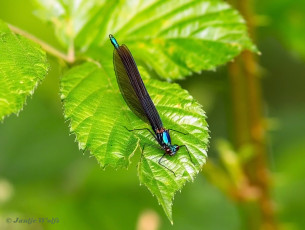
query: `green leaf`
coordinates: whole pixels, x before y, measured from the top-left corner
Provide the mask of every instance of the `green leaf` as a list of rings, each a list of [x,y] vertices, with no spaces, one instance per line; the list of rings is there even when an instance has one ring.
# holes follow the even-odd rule
[[[126,104],[121,95],[115,77],[111,57],[106,61],[100,64],[86,63],[71,69],[61,79],[61,96],[64,102],[65,118],[69,120],[71,132],[75,134],[80,148],[84,150],[90,150],[91,154],[95,156],[103,168],[109,165],[116,167],[127,167],[130,163],[131,158],[137,149],[141,150],[141,147],[145,146],[138,168],[138,172],[141,183],[145,184],[163,207],[168,217],[172,222],[172,202],[175,192],[181,189],[186,182],[193,180],[205,162],[208,142],[208,130],[204,112],[199,104],[184,90],[179,85],[146,78],[144,81],[166,128],[174,129],[188,134],[185,135],[171,131],[172,143],[187,146],[191,156],[191,160],[184,147],[180,149],[176,155],[172,157],[167,156],[161,161],[164,165],[175,172],[176,176],[169,170],[157,163],[164,151],[159,149],[157,143],[147,130],[130,132],[126,129],[145,128],[151,128],[135,115]]]
[[[6,24],[0,21],[0,121],[4,119],[4,117],[14,113],[18,113],[23,107],[26,101],[26,97],[33,94],[34,90],[39,83],[46,76],[48,65],[45,52],[42,51],[39,46],[24,38],[18,35],[13,34],[9,29]]]
[[[77,1],[71,0],[32,0],[38,9],[33,13],[43,21],[47,22],[51,22],[54,26],[56,35],[59,40],[64,46],[69,47],[74,43],[75,38],[86,23],[90,20],[92,15],[96,13],[99,8],[102,4],[102,1],[95,0],[93,1],[89,1],[81,0]]]
[[[118,41],[127,44],[137,60],[143,63],[147,70],[155,72],[164,79],[180,79],[193,73],[205,70],[211,70],[231,60],[245,49],[257,51],[248,36],[245,22],[239,13],[222,0],[189,0],[177,1],[173,0],[167,1],[156,0],[124,1],[106,1],[102,3],[98,1],[68,1],[54,0],[50,2],[46,0],[34,0],[40,2],[41,14],[47,20],[53,22],[59,39],[67,44],[74,43],[77,49],[85,53],[87,49],[94,49],[98,46],[112,48],[108,40],[108,33],[114,34]]]

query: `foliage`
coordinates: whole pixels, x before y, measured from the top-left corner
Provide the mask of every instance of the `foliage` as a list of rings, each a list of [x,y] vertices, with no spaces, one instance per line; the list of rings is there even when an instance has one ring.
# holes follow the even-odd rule
[[[137,167],[139,178],[157,198],[163,207],[168,217],[172,221],[171,205],[174,193],[182,188],[186,181],[193,180],[205,161],[208,142],[208,130],[204,112],[201,107],[187,92],[177,85],[150,78],[155,77],[170,80],[181,79],[195,72],[213,69],[231,60],[244,49],[256,51],[247,34],[245,22],[237,11],[222,1],[214,0],[188,1],[107,1],[82,1],[36,0],[37,9],[35,13],[40,19],[52,23],[58,39],[64,47],[74,54],[77,61],[62,77],[60,84],[66,119],[70,121],[70,131],[76,135],[81,150],[89,150],[103,167],[110,165],[116,168],[128,166],[133,155],[138,147],[148,143]],[[147,131],[127,132],[124,125],[130,129],[148,127],[130,111],[122,99],[116,83],[111,56],[112,47],[108,40],[108,33],[113,33],[121,41],[128,45],[146,76],[145,83],[167,128],[183,131],[188,135],[183,135],[172,132],[173,140],[180,144],[186,144],[190,151],[191,159],[185,150],[181,149],[176,157],[163,159],[164,165],[176,172],[176,177],[167,169],[156,163],[163,152],[150,146],[156,144]],[[39,66],[46,70],[45,65],[39,64]],[[28,74],[22,73],[22,77]]]
[[[125,1],[105,1],[102,5],[99,0],[94,3],[86,1],[58,1],[36,0],[41,7],[38,11],[43,18],[53,23],[58,37],[67,48],[74,44],[81,52],[103,46],[104,50],[110,48],[107,34],[111,33],[121,41],[127,44],[136,59],[159,76],[166,79],[178,79],[203,70],[210,70],[229,61],[245,49],[256,50],[248,37],[245,22],[238,12],[222,1],[206,0],[163,1],[159,0]]]
[[[71,131],[76,134],[81,149],[88,150],[95,156],[102,167],[109,165],[116,167],[129,166],[131,157],[138,146],[145,147],[138,169],[139,178],[159,200],[170,220],[172,220],[171,211],[171,204],[175,192],[181,189],[185,182],[192,180],[199,171],[205,160],[208,140],[207,125],[204,119],[205,117],[200,105],[184,90],[177,85],[150,79],[145,82],[153,100],[156,104],[164,123],[169,127],[188,134],[187,135],[171,133],[173,140],[186,145],[191,153],[192,160],[191,162],[186,151],[181,148],[176,156],[164,159],[163,164],[175,172],[176,176],[171,172],[157,163],[163,152],[159,149],[157,144],[148,131],[129,132],[126,128],[150,128],[146,125],[132,113],[122,99],[115,79],[106,73],[112,73],[112,67],[103,67],[89,62],[80,66],[73,68],[64,75],[62,81],[62,99],[64,99],[66,118],[71,121]]]
[[[0,21],[0,88],[0,121],[6,116],[12,113],[19,113],[25,103],[27,96],[32,95],[34,90],[41,80],[43,80],[47,72],[48,66],[45,52],[40,49],[39,46],[28,40],[18,35],[13,34],[6,25],[6,24]]]

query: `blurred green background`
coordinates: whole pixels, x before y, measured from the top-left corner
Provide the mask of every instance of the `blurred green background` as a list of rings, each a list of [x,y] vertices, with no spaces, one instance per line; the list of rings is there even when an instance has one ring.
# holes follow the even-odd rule
[[[135,163],[126,170],[101,169],[94,158],[90,158],[88,153],[83,154],[79,149],[74,136],[69,136],[68,125],[63,118],[63,111],[59,95],[59,79],[61,71],[57,60],[49,56],[51,67],[49,73],[32,97],[27,100],[27,104],[18,116],[13,115],[5,119],[0,126],[0,229],[136,229],[139,219],[147,217],[158,219],[160,229],[203,229],[207,230],[218,229],[243,229],[241,208],[205,179],[204,174],[198,175],[194,183],[188,183],[182,191],[176,195],[173,208],[174,226],[170,224],[156,200],[145,187],[139,185]],[[264,113],[272,127],[268,132],[268,159],[272,173],[273,184],[272,193],[278,219],[283,229],[304,229],[305,223],[304,215],[305,211],[305,166],[305,66],[304,37],[305,25],[304,21],[305,3],[301,1],[296,1],[297,7],[288,1],[256,1],[257,25],[257,34],[256,43],[262,54],[259,59],[263,91]],[[230,128],[228,124],[230,117],[228,80],[226,66],[218,68],[216,72],[204,72],[200,75],[194,75],[179,83],[193,95],[202,105],[207,114],[212,138],[208,154],[211,159],[217,159],[216,141],[220,138],[230,139]],[[60,48],[51,29],[33,16],[34,7],[28,2],[17,0],[13,1],[0,1],[0,18],[33,34],[53,45]],[[9,225],[5,223],[7,217],[59,218],[59,224],[29,224]]]

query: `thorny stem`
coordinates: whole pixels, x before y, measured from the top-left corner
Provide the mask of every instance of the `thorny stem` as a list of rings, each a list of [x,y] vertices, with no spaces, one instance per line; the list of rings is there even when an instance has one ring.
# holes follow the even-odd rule
[[[70,45],[68,50],[68,54],[66,54],[62,52],[33,35],[15,26],[8,24],[8,27],[15,33],[23,36],[29,39],[38,44],[48,53],[53,56],[63,60],[67,62],[68,63],[73,63],[75,62],[75,58],[74,45],[72,44]]]
[[[230,65],[229,74],[232,91],[235,143],[235,147],[238,149],[244,145],[249,143],[253,146],[254,156],[244,169],[249,181],[250,185],[255,187],[260,191],[257,200],[258,207],[253,209],[245,209],[245,211],[252,212],[254,211],[259,212],[257,217],[254,213],[248,213],[248,223],[253,226],[247,226],[253,229],[268,230],[274,230],[278,228],[275,218],[274,210],[270,195],[270,183],[268,166],[266,156],[265,129],[263,120],[262,107],[261,88],[257,68],[257,59],[255,55],[249,51],[245,51],[234,63]],[[255,26],[253,22],[254,16],[252,10],[253,0],[238,0],[234,3],[246,20],[248,24],[250,34],[254,39],[255,31]]]

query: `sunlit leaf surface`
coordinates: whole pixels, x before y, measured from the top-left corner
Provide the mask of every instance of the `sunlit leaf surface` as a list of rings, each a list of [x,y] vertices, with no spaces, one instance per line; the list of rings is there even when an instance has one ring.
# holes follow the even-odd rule
[[[42,51],[39,46],[20,36],[13,34],[9,29],[6,24],[0,21],[0,122],[4,117],[14,113],[18,113],[24,106],[27,96],[31,95],[38,84],[45,76],[47,72],[48,66],[45,52]]]
[[[147,88],[158,110],[166,128],[174,129],[188,134],[187,135],[171,132],[173,144],[186,145],[190,152],[191,160],[184,147],[180,149],[174,157],[165,157],[162,162],[169,170],[157,163],[164,151],[159,149],[157,143],[147,130],[130,132],[126,129],[143,128],[150,128],[149,126],[133,114],[124,101],[117,85],[111,60],[98,65],[93,63],[86,63],[73,68],[64,75],[61,82],[61,96],[63,100],[65,109],[65,116],[70,122],[71,131],[75,134],[81,149],[88,150],[95,156],[102,167],[109,165],[116,167],[127,167],[130,163],[130,158],[136,150],[145,146],[138,168],[140,181],[145,184],[163,207],[168,217],[172,222],[172,213],[171,209],[173,197],[176,191],[181,190],[186,181],[192,181],[205,162],[208,140],[208,131],[204,113],[199,104],[184,90],[177,85],[150,79],[144,80]],[[170,170],[175,172],[175,176]]]
[[[159,0],[115,1],[85,1],[35,0],[40,6],[39,15],[44,19],[53,23],[59,39],[67,46],[74,45],[83,52],[106,44],[107,49],[111,46],[108,42],[108,36],[111,32],[119,41],[126,44],[133,51],[133,55],[140,61],[144,63],[147,70],[151,71],[166,79],[178,79],[203,70],[211,70],[231,60],[245,49],[256,50],[248,37],[245,22],[237,11],[223,1],[217,0],[187,0],[179,1],[173,0],[167,1]]]

